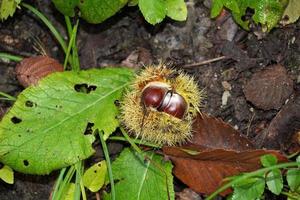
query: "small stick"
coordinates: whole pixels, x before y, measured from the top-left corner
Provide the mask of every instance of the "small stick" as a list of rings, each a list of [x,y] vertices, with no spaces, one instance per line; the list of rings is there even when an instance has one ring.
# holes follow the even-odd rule
[[[187,64],[183,66],[185,68],[194,67],[208,64],[214,62],[226,59],[228,59],[228,57],[224,56],[220,56],[222,57],[219,57],[211,59],[196,63],[191,64]]]

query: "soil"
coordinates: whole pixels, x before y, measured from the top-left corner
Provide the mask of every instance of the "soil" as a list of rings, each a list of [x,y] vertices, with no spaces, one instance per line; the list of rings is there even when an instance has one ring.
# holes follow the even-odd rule
[[[257,146],[262,145],[257,142],[266,131],[269,125],[285,103],[291,99],[296,98],[300,91],[300,21],[290,25],[273,29],[269,34],[263,34],[257,30],[246,32],[235,24],[229,14],[217,20],[210,19],[209,14],[210,0],[200,1],[188,1],[188,20],[184,22],[176,22],[166,18],[160,25],[152,26],[146,23],[138,9],[134,7],[127,7],[113,17],[98,25],[92,25],[81,20],[78,37],[80,60],[82,69],[107,66],[133,65],[142,67],[141,63],[148,64],[156,64],[162,61],[177,68],[181,69],[195,77],[200,88],[204,89],[206,96],[203,102],[202,111],[216,117],[220,117],[254,141]],[[64,55],[59,46],[46,27],[30,13],[23,8],[18,10],[14,16],[5,21],[0,23],[0,52],[5,52],[26,57],[41,55],[40,44],[48,55],[57,59],[62,63]],[[282,65],[286,71],[288,79],[292,81],[291,91],[275,108],[262,109],[246,97],[244,89],[255,73],[263,73],[264,69],[277,64]],[[26,200],[35,199],[48,199],[57,173],[41,177],[21,175],[17,173],[15,177],[15,184],[10,186],[0,181],[0,199],[22,199]],[[0,91],[16,96],[23,90],[16,78],[14,70],[16,63],[0,59]],[[39,1],[32,4],[47,16],[59,30],[65,35],[64,18],[49,1]],[[290,153],[296,151],[294,142],[290,138],[280,150]],[[191,64],[200,62],[226,55],[225,59],[198,66],[188,66]],[[0,116],[11,106],[10,102],[0,100]],[[299,127],[290,122],[287,126],[292,126],[293,131]],[[300,122],[299,118],[293,120]],[[184,188],[181,184],[180,189]]]

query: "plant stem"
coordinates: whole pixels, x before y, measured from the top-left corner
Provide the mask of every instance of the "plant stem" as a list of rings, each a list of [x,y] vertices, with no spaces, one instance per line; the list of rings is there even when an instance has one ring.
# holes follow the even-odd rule
[[[3,58],[8,59],[12,61],[19,62],[23,59],[21,56],[12,55],[7,53],[4,53],[0,52],[0,58]]]
[[[102,132],[99,132],[99,135],[102,147],[104,154],[107,164],[109,178],[111,186],[111,199],[114,200],[115,200],[115,191],[113,175],[112,170],[109,154],[107,146],[105,141],[104,140]]]
[[[80,200],[80,194],[82,194],[83,200],[86,200],[86,196],[84,188],[83,189],[82,191],[82,182],[83,166],[83,161],[79,161],[75,164],[76,174],[75,184],[74,199],[76,200]]]
[[[126,139],[131,145],[134,150],[140,154],[142,154],[143,153],[141,149],[136,145],[128,135],[125,130],[121,127],[120,128],[120,129],[122,133]]]
[[[0,91],[0,96],[4,96],[7,100],[14,101],[16,101],[16,97],[14,97],[6,93]]]
[[[48,19],[46,16],[45,16],[40,12],[36,9],[30,5],[25,3],[21,3],[22,6],[26,8],[32,12],[41,20],[45,23],[45,24],[50,30],[61,46],[64,52],[67,53],[67,46],[62,36],[61,35]]]
[[[63,180],[63,177],[66,171],[66,168],[64,168],[60,170],[60,173],[58,178],[55,184],[55,187],[52,194],[52,198],[53,200],[56,195],[57,197],[57,194],[59,187]]]
[[[66,190],[69,187],[67,187],[71,180],[75,172],[75,166],[73,165],[71,166],[70,166],[67,172],[67,173],[63,179],[59,181],[57,181],[58,186],[54,188],[58,189],[52,193],[56,195],[52,195],[52,200],[61,200],[62,198],[65,194]]]
[[[76,37],[78,25],[78,20],[76,24],[73,28],[71,33],[69,42],[66,55],[64,63],[64,69],[65,71],[67,64],[68,59],[69,61],[69,57],[71,53],[71,50],[74,49],[74,42]],[[72,70],[77,71],[79,70],[75,68],[74,58],[71,65],[72,69]]]
[[[292,200],[296,200],[299,199],[299,196],[294,195],[290,193],[282,191],[281,194],[285,195],[286,196],[290,199]]]
[[[294,167],[299,165],[299,163],[295,162],[289,162],[287,163],[283,163],[275,165],[270,167],[264,168],[251,172],[245,174],[225,184],[219,188],[214,192],[207,197],[206,200],[211,200],[217,196],[220,193],[231,187],[232,187],[232,185],[239,182],[249,178],[252,177],[257,176],[260,174],[262,174],[274,169],[277,169],[290,167]]]
[[[160,146],[152,143],[142,141],[138,139],[130,138],[134,143],[143,145],[156,148],[160,148]],[[124,141],[129,141],[124,137],[116,136],[112,136],[107,139],[111,140]]]

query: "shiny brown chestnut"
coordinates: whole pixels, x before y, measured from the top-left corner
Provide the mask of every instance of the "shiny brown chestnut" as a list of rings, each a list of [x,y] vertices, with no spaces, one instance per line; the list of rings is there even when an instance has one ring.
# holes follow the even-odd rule
[[[147,87],[142,91],[142,93],[141,97],[142,103],[145,107],[151,107],[156,109],[157,111],[162,112],[168,113],[170,115],[180,119],[183,119],[188,107],[187,104],[186,100],[179,94],[171,90],[166,87],[160,86],[156,86],[152,85]]]

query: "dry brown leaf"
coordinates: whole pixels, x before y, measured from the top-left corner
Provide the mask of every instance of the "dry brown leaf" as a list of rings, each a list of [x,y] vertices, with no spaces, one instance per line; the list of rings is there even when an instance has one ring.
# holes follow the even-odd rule
[[[220,148],[224,149],[243,150],[248,150],[254,148],[253,144],[243,135],[242,135],[230,125],[219,119],[212,117],[210,117],[203,113],[196,118],[193,124],[193,129],[195,133],[190,144],[202,146],[208,148]]]
[[[247,172],[255,170],[261,167],[260,160],[261,155],[272,154],[276,156],[281,163],[288,160],[278,152],[273,150],[253,149],[253,146],[249,140],[241,135],[229,125],[218,119],[201,114],[197,117],[194,123],[194,135],[192,140],[188,143],[179,147],[163,147],[163,151],[166,156],[169,157],[175,166],[173,172],[175,176],[195,191],[206,194],[212,193],[214,191],[223,184],[223,179],[229,176],[237,175],[243,172]],[[228,194],[231,190],[227,190],[221,194],[224,195]]]
[[[178,147],[164,147],[163,151],[171,160],[175,166],[173,172],[177,178],[194,190],[201,193],[210,194],[223,184],[223,179],[229,176],[237,175],[243,172],[248,172],[259,169],[261,167],[260,162],[260,156],[267,154],[272,154],[276,156],[280,162],[286,161],[286,158],[276,151],[270,150],[251,150],[239,152],[237,151],[220,149],[204,150],[201,148],[189,148],[195,155],[190,154]],[[226,190],[222,195],[227,195],[230,191]],[[196,152],[200,152],[197,155]]]
[[[244,89],[244,93],[246,97],[246,99],[252,103],[257,107],[266,110],[275,109],[279,109],[286,100],[293,92],[293,82],[288,76],[285,68],[280,64],[270,66],[264,70],[255,73],[251,79],[246,85]]]
[[[300,93],[295,96],[295,97],[290,99],[288,103],[282,107],[282,108],[272,120],[267,130],[266,137],[261,140],[262,142],[261,146],[265,147],[269,149],[277,149],[286,150],[289,145],[294,142],[292,139],[293,135],[298,133],[296,132],[300,130]]]
[[[39,56],[35,57],[32,57],[23,59],[16,67],[16,69],[15,69],[17,77],[19,81],[22,86],[27,87],[31,85],[36,85],[39,80],[44,77],[54,72],[59,72],[63,71],[63,66],[56,60],[47,56]]]

